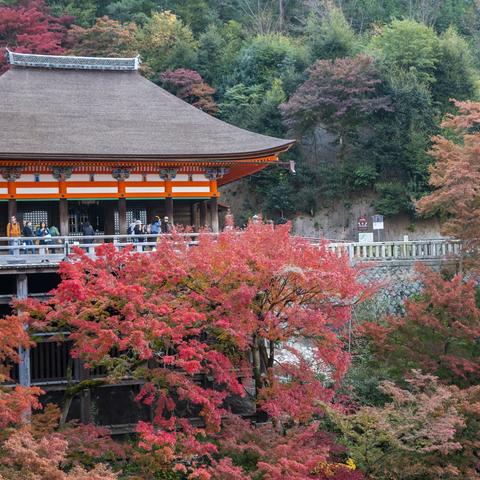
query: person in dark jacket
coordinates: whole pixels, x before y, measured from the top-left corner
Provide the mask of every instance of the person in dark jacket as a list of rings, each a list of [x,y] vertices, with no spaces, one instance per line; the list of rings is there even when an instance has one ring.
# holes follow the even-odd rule
[[[35,236],[32,225],[32,221],[27,221],[24,226],[22,230],[22,237],[26,237],[26,240],[24,240],[24,244],[28,247],[26,248],[26,253],[35,253],[35,251],[33,247],[28,248],[33,245],[33,240],[30,240],[30,238]]]
[[[51,235],[49,230],[45,222],[41,222],[39,226],[36,231],[36,236],[41,238],[40,239],[40,245],[47,245],[51,243]],[[46,254],[50,254],[48,248],[41,248],[39,251],[42,255]]]
[[[85,236],[94,236],[95,234],[95,232],[92,226],[89,221],[87,221],[83,224],[82,229],[84,237]],[[86,238],[88,239],[84,239],[83,243],[87,244],[88,243],[93,243],[93,238]]]
[[[166,233],[167,234],[172,232],[172,226],[169,220],[169,216],[165,216],[162,223],[162,227],[161,229],[162,233]]]
[[[145,230],[140,220],[137,220],[135,224],[134,231],[135,238],[134,236],[134,242],[142,242],[146,239],[142,236],[145,234]]]

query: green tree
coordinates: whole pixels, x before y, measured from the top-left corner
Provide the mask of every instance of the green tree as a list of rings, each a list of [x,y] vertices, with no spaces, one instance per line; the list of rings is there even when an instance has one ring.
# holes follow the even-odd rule
[[[295,212],[295,205],[293,199],[294,190],[291,184],[285,176],[285,172],[277,175],[277,182],[268,189],[265,193],[265,209],[268,215],[272,216],[281,222],[285,222],[287,217]]]
[[[223,101],[220,105],[220,113],[222,118],[227,121],[243,128],[249,129],[260,133],[280,136],[284,134],[284,129],[280,112],[278,106],[287,99],[280,79],[274,79],[270,88],[266,89],[259,85],[247,86],[240,83],[228,89],[224,94]]]
[[[333,59],[345,57],[352,54],[354,50],[356,42],[356,37],[355,33],[350,25],[347,21],[341,9],[334,7],[327,10],[322,18],[316,12],[311,12],[307,20],[307,24],[305,29],[306,37],[311,49],[314,59]]]
[[[379,198],[375,202],[375,208],[378,213],[385,215],[394,215],[412,208],[411,202],[407,194],[406,189],[404,184],[398,181],[383,181],[375,184],[375,188]]]
[[[259,35],[250,40],[243,48],[240,53],[238,64],[236,69],[238,80],[246,85],[271,85],[275,78],[279,78],[283,83],[285,91],[289,93],[294,89],[302,78],[303,71],[307,67],[309,60],[308,48],[300,43],[286,36],[277,34],[270,35]]]
[[[95,0],[53,0],[48,2],[52,9],[52,13],[58,16],[66,14],[75,17],[75,23],[83,27],[90,27],[95,23],[95,19],[97,15],[97,6]]]
[[[263,89],[260,85],[249,86],[239,83],[227,89],[223,97],[223,100],[220,105],[220,115],[224,120],[234,124],[243,128],[254,130],[256,126],[256,121],[258,114],[258,110],[263,98]]]
[[[232,66],[237,64],[239,53],[243,45],[245,34],[240,24],[232,20],[221,26],[213,24],[209,26],[205,32],[200,35],[199,40],[199,44],[197,66],[199,71],[207,82],[224,91],[226,87],[231,85],[233,75]]]
[[[374,25],[388,23],[393,18],[405,16],[404,10],[402,7],[402,0],[385,0],[381,1],[375,0],[344,0],[342,3],[342,8],[346,17],[348,22],[353,26],[356,31],[362,33],[369,30]]]
[[[159,9],[157,3],[153,0],[118,0],[112,2],[106,6],[106,12],[110,17],[123,23],[132,21],[140,25],[145,24],[152,12]]]
[[[176,15],[168,11],[154,13],[139,32],[138,37],[139,47],[143,60],[147,63],[155,77],[162,71],[171,70],[178,68],[188,68],[195,64],[198,45],[190,28],[183,23]]]
[[[396,75],[389,75],[385,88],[392,102],[392,111],[379,113],[373,118],[371,135],[361,140],[360,155],[367,156],[376,166],[378,177],[375,189],[379,196],[375,206],[380,214],[392,215],[405,211],[412,213],[414,209],[412,199],[418,198],[428,190],[428,170],[431,160],[427,152],[431,144],[431,138],[438,130],[436,118],[437,112],[433,105],[429,88],[421,83],[413,72],[396,72]]]
[[[450,28],[440,37],[439,44],[439,58],[436,73],[436,81],[432,89],[433,98],[440,103],[443,111],[447,110],[451,106],[450,99],[453,98],[460,100],[475,99],[478,93],[477,91],[478,73],[474,67],[474,60],[468,42],[458,34],[455,29]]]
[[[370,47],[374,55],[380,60],[385,72],[393,72],[397,70],[414,73],[420,81],[426,84],[432,84],[435,80],[435,71],[438,60],[439,39],[433,29],[421,23],[411,20],[394,20],[383,28],[380,34],[373,37]]]
[[[217,21],[216,7],[214,6],[214,2],[210,2],[207,0],[164,0],[156,3],[159,3],[162,10],[170,10],[178,16],[185,24],[189,26],[195,34],[205,31],[209,24]]]

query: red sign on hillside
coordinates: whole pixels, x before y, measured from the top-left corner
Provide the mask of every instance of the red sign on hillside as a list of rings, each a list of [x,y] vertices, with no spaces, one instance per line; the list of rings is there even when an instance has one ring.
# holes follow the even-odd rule
[[[368,222],[366,217],[364,216],[360,216],[358,219],[357,225],[359,230],[366,230],[368,227]]]

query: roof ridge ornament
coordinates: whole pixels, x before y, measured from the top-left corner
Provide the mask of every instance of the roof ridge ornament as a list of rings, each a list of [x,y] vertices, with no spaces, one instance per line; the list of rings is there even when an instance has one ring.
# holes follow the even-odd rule
[[[19,53],[13,52],[7,48],[6,50],[8,62],[12,65],[16,66],[42,68],[59,69],[98,70],[134,71],[139,69],[140,61],[139,55],[129,58],[95,57],[68,56]]]

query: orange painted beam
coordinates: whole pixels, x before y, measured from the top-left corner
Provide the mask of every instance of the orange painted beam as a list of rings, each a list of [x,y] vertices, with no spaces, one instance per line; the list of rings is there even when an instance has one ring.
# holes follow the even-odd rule
[[[166,178],[164,181],[164,185],[165,195],[167,197],[171,197],[173,196],[172,185],[173,182],[170,180]]]
[[[7,182],[8,194],[8,198],[13,199],[16,197],[16,189],[15,182]]]
[[[217,197],[219,196],[218,191],[217,181],[216,179],[212,179],[209,183],[210,183],[210,192],[212,197]]]

